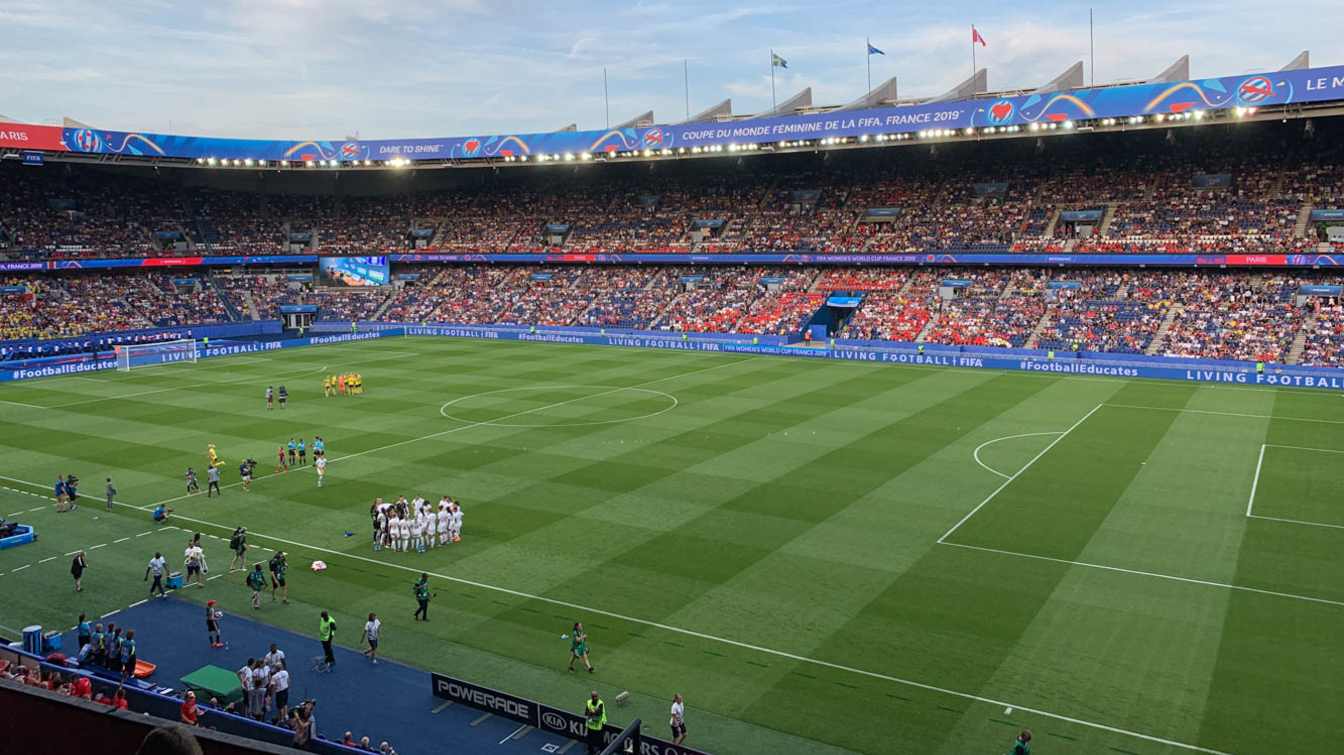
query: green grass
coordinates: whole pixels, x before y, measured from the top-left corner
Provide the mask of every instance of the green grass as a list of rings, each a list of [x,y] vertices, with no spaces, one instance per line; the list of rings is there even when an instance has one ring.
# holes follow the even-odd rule
[[[252,455],[269,474],[276,446],[294,436],[324,435],[332,463],[326,488],[307,470],[259,479],[250,495],[229,487],[223,500],[176,499],[177,525],[220,536],[242,523],[258,544],[291,552],[293,605],[264,608],[261,620],[311,633],[320,607],[350,622],[372,609],[387,621],[386,652],[400,659],[571,708],[594,681],[607,695],[628,688],[634,702],[618,716],[661,722],[674,690],[686,695],[694,745],[724,753],[895,751],[995,753],[1007,750],[1017,727],[1032,727],[1038,753],[1157,752],[1316,753],[1334,750],[1344,719],[1344,528],[1343,481],[1344,403],[1337,394],[709,354],[402,338],[4,386],[0,402],[0,515],[21,511],[43,534],[37,545],[0,552],[0,625],[69,626],[80,610],[99,615],[140,599],[144,561],[158,547],[177,560],[186,532],[154,530],[141,506],[182,495],[181,470],[204,465],[206,442],[218,444],[231,483],[241,455]],[[371,552],[367,536],[370,499],[403,494],[459,496],[466,512],[463,543],[423,555]],[[30,512],[56,473],[79,473],[89,503],[74,515]],[[567,675],[563,632],[577,618],[589,628],[597,679]],[[422,569],[437,575],[433,623],[413,624],[409,582]],[[323,369],[362,371],[369,393],[359,398],[321,398]],[[84,593],[72,593],[64,553],[96,544]],[[199,592],[238,609],[246,589],[228,579]],[[264,386],[284,382],[293,396],[288,410],[265,410]],[[96,501],[109,474],[126,504],[108,514]],[[206,550],[217,572],[228,560],[223,541],[211,540]],[[304,568],[315,557],[331,565],[320,577]]]

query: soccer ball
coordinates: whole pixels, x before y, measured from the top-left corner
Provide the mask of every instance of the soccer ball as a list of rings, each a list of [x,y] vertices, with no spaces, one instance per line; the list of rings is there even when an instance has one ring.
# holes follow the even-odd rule
[[[327,566],[324,561],[317,560],[311,563],[311,568],[315,573],[319,573],[326,570]]]

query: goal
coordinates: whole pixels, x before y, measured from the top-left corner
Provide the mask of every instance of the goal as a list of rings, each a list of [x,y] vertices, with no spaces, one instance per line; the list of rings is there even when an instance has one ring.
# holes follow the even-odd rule
[[[132,368],[182,362],[196,363],[198,359],[198,350],[196,341],[190,338],[156,343],[114,346],[118,371],[130,371]]]

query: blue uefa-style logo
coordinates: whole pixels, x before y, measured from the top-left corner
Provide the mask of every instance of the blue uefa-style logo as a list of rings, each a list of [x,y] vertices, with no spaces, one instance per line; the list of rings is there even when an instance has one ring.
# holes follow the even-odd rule
[[[1259,103],[1274,95],[1274,88],[1272,82],[1265,76],[1256,76],[1243,81],[1238,88],[1238,98],[1242,103],[1253,104]]]
[[[87,152],[96,152],[100,150],[102,145],[102,141],[98,134],[90,129],[82,128],[75,131],[73,135],[74,146],[78,151]]]

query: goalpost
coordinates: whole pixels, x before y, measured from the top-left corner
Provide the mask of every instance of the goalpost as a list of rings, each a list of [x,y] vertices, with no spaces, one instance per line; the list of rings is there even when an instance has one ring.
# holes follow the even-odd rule
[[[198,353],[197,342],[193,339],[181,339],[170,341],[144,344],[116,345],[114,349],[118,371],[130,371],[132,368],[183,362],[194,363],[198,361]]]

